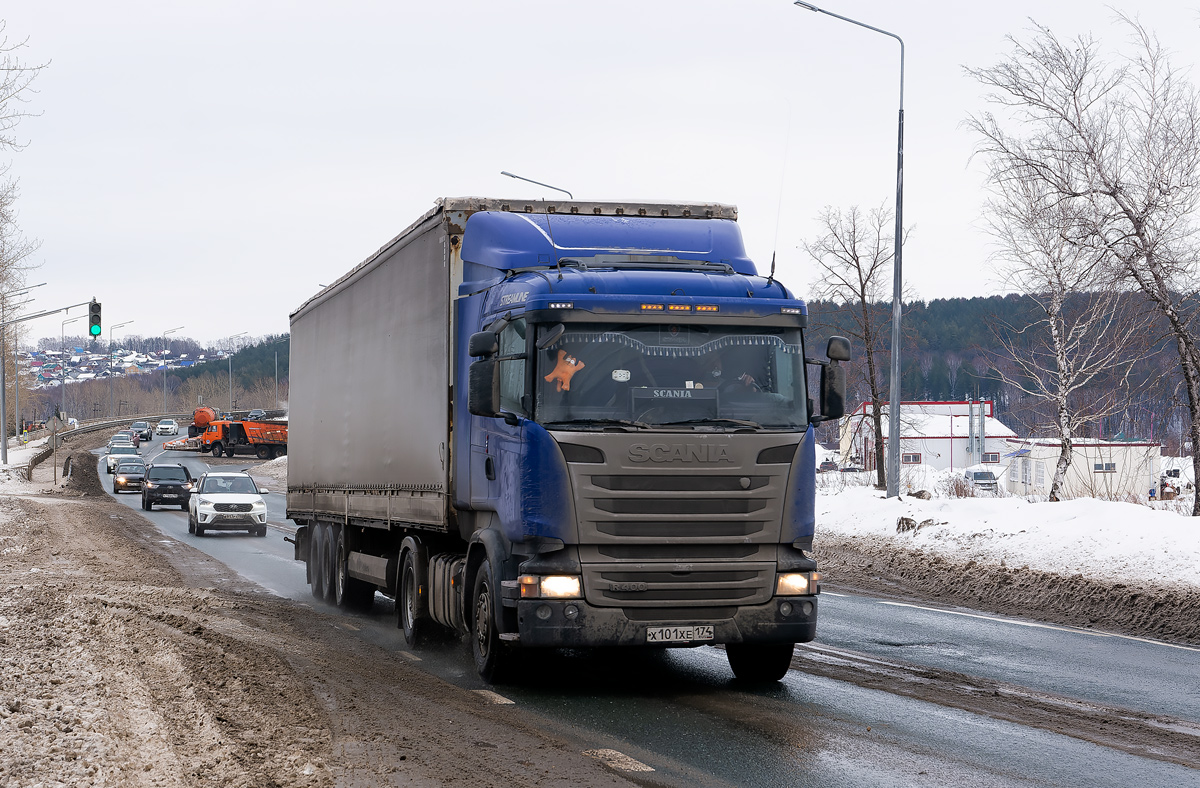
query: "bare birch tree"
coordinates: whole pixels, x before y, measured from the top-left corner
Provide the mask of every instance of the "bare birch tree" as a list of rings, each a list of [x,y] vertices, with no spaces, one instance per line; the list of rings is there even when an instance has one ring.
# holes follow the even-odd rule
[[[871,402],[871,415],[876,437],[874,451],[878,486],[886,486],[883,451],[882,408],[886,395],[880,373],[889,356],[890,290],[893,256],[892,213],[884,208],[873,209],[866,215],[855,205],[844,212],[827,206],[818,218],[823,228],[821,236],[812,242],[805,242],[804,248],[818,265],[818,275],[813,294],[815,298],[840,304],[851,320],[848,332],[864,349],[863,377]]]
[[[1175,346],[1187,395],[1192,446],[1200,446],[1200,348],[1197,344],[1197,235],[1193,219],[1200,196],[1200,109],[1195,88],[1174,65],[1155,37],[1134,19],[1119,17],[1132,33],[1128,52],[1106,62],[1097,41],[1088,34],[1064,43],[1045,27],[1037,27],[1027,42],[1010,37],[1011,52],[995,66],[967,71],[991,91],[988,101],[1002,108],[1004,118],[986,112],[968,120],[982,140],[977,149],[988,159],[993,184],[1031,178],[1056,200],[1087,207],[1071,210],[1089,220],[1078,227],[1072,242],[1103,252],[1114,276],[1139,288],[1163,317]],[[1200,452],[1193,452],[1193,465],[1200,476]],[[1197,494],[1191,514],[1200,517],[1200,498]]]
[[[1105,254],[1071,241],[1079,225],[1091,220],[1072,211],[1072,202],[1060,200],[1035,178],[998,180],[995,197],[988,205],[990,231],[1000,247],[996,255],[1008,285],[1037,304],[1039,319],[1029,325],[997,327],[996,335],[1006,357],[1014,363],[1017,375],[1001,373],[1005,381],[1030,397],[1047,403],[1053,408],[1053,427],[1061,446],[1049,494],[1050,501],[1057,501],[1073,457],[1073,442],[1082,426],[1119,410],[1126,400],[1118,396],[1128,383],[1133,366],[1140,358],[1133,348],[1143,346],[1150,322],[1145,311],[1123,309],[1131,297],[1116,291],[1104,275]],[[1103,396],[1090,389],[1101,379],[1109,387]]]

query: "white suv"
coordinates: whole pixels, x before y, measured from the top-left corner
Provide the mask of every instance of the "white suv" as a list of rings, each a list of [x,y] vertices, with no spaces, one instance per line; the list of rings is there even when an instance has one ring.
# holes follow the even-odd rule
[[[259,488],[247,473],[211,471],[202,475],[195,484],[188,502],[188,531],[202,537],[207,530],[246,530],[258,537],[266,537],[266,506],[261,496],[268,492]]]
[[[177,422],[172,419],[163,419],[157,423],[155,431],[157,435],[179,435],[179,428]]]

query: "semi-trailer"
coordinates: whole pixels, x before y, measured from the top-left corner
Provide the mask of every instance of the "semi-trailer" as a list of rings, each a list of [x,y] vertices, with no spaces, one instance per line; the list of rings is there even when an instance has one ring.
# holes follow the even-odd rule
[[[594,646],[679,647],[722,643],[738,679],[773,682],[787,673],[795,644],[815,637],[820,582],[813,550],[816,423],[842,416],[849,341],[833,336],[822,359],[805,357],[806,305],[772,276],[762,277],[745,252],[734,207],[720,204],[550,202],[447,198],[357,266],[292,312],[287,516],[296,523],[295,559],[304,562],[314,596],[344,607],[369,607],[378,591],[393,597],[406,642],[415,647],[433,626],[466,635],[480,676],[500,681],[520,649]],[[810,393],[806,373],[811,364],[820,367],[820,387]]]

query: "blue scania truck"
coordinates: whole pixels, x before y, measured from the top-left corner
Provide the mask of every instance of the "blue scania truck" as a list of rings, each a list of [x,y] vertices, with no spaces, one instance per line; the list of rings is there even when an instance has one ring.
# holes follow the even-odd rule
[[[643,647],[723,645],[735,676],[748,681],[776,681],[789,670],[794,644],[814,638],[820,578],[813,558],[815,462],[813,425],[842,415],[849,343],[832,337],[821,359],[805,357],[806,305],[772,277],[762,277],[745,253],[734,207],[725,205],[558,202],[447,198],[365,260],[292,313],[287,516],[296,523],[295,558],[305,562],[314,596],[343,607],[369,607],[378,591],[396,599],[397,623],[413,647],[435,626],[464,634],[481,677],[500,681],[520,649],[607,646]],[[809,391],[806,371],[818,365],[820,384]]]

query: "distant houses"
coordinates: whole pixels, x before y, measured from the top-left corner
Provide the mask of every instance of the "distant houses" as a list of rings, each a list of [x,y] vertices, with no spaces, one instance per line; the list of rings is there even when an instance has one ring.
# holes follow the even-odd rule
[[[116,349],[111,355],[104,353],[89,353],[83,348],[71,348],[67,353],[56,350],[26,351],[17,353],[18,375],[34,388],[55,387],[82,381],[150,373],[158,371],[192,367],[206,360],[206,354],[201,354],[194,360],[185,353],[173,357],[168,354],[158,353],[145,354],[134,351]],[[224,354],[209,355],[208,360],[224,359]]]
[[[941,471],[960,472],[973,465],[992,470],[1001,488],[1016,495],[1048,496],[1062,445],[1055,439],[1021,436],[993,416],[993,402],[985,401],[902,402],[900,413],[900,455],[902,476],[906,467],[924,466]],[[1064,498],[1095,497],[1120,500],[1143,501],[1158,496],[1161,463],[1161,446],[1154,442],[1076,438],[1073,442],[1072,461],[1061,490]],[[881,442],[886,457],[889,434],[888,405],[883,405],[882,436],[876,436],[868,402],[863,404],[840,421],[840,451],[843,464],[874,471],[876,442]]]

